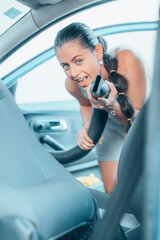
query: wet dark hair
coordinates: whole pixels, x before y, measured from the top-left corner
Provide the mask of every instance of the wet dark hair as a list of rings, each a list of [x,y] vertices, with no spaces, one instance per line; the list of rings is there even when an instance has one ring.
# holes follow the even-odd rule
[[[117,100],[120,106],[121,110],[128,120],[128,125],[126,129],[127,132],[129,128],[130,127],[132,122],[131,118],[133,117],[134,113],[134,109],[132,105],[131,101],[125,94],[128,89],[128,83],[124,76],[118,73],[117,72],[118,61],[116,57],[114,57],[110,56],[107,52],[107,43],[104,38],[99,36],[97,37],[94,33],[88,26],[83,23],[77,22],[75,22],[68,25],[59,31],[55,39],[54,44],[55,50],[57,49],[55,48],[60,48],[66,43],[70,41],[74,41],[77,42],[84,48],[91,49],[89,50],[94,51],[95,49],[96,44],[99,43],[102,45],[103,53],[103,59],[104,65],[106,69],[109,74],[109,78],[108,80],[114,84],[116,89],[117,89],[118,94],[117,95]]]

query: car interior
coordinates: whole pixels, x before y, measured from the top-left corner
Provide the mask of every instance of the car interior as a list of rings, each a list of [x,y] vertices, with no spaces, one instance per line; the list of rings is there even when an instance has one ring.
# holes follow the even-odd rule
[[[159,82],[160,76],[159,63],[160,49],[159,45],[160,37],[159,21],[158,26],[154,64],[153,85],[150,96],[135,120],[127,136],[120,156],[118,170],[118,181],[112,194],[108,195],[102,190],[103,186],[98,184],[95,188],[91,186],[86,187],[76,179],[76,170],[74,175],[68,170],[72,168],[72,162],[82,158],[84,164],[90,153],[78,150],[77,146],[67,149],[61,142],[64,132],[58,141],[46,134],[52,129],[59,127],[65,131],[67,122],[53,119],[48,119],[42,111],[40,118],[34,112],[29,115],[21,110],[15,101],[14,94],[18,83],[12,80],[6,85],[2,78],[0,81],[0,143],[1,147],[0,156],[0,203],[1,207],[0,220],[0,239],[5,240],[50,240],[54,239],[67,240],[80,240],[84,239],[103,240],[145,240],[158,239],[158,224],[159,204],[157,198],[159,191],[159,179],[157,170],[159,166],[159,93],[160,87]],[[104,0],[29,0],[16,0],[31,9],[19,21],[10,27],[5,34],[0,35],[0,58],[2,62],[27,41],[33,38],[51,25],[77,11],[110,1]],[[103,126],[107,120],[106,112],[94,111],[89,130],[90,134],[98,140],[103,130]],[[77,112],[70,124],[74,124],[75,120],[81,116]],[[13,33],[21,31],[21,38]],[[64,113],[68,120],[67,108]],[[33,128],[37,135],[33,134]],[[72,138],[73,134],[69,132]]]

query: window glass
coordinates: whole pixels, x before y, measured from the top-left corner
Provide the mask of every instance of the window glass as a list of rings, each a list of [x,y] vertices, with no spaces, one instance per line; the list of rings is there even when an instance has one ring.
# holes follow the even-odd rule
[[[17,103],[41,102],[54,101],[63,100],[67,100],[72,99],[72,96],[66,91],[65,86],[65,79],[66,77],[62,68],[55,57],[54,57],[42,64],[35,68],[19,79],[16,92],[16,99]]]

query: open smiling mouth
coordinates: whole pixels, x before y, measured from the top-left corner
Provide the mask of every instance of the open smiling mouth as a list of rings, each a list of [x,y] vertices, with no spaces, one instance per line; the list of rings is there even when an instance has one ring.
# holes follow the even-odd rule
[[[76,81],[80,83],[81,82],[85,80],[87,80],[87,76],[77,79],[73,79]]]

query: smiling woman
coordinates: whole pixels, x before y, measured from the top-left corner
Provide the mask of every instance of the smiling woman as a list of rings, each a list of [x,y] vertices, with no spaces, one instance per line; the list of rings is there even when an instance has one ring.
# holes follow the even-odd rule
[[[92,112],[92,108],[97,108],[101,110],[107,111],[109,115],[107,124],[103,133],[104,137],[99,140],[100,147],[96,145],[97,157],[105,189],[106,192],[110,194],[112,191],[116,182],[116,174],[119,157],[124,140],[125,134],[125,130],[127,132],[140,109],[141,109],[144,103],[146,79],[143,65],[139,58],[130,50],[123,50],[115,49],[115,56],[110,56],[107,52],[107,43],[102,37],[96,36],[94,32],[84,23],[76,22],[68,25],[59,31],[55,39],[54,45],[57,57],[66,75],[66,87],[69,93],[79,101],[83,124],[83,128],[79,132],[77,136],[77,145],[83,150],[91,150],[94,146],[93,140],[89,137],[87,132],[89,127]],[[102,77],[108,84],[110,89],[110,93],[107,99],[103,97],[95,99],[90,92],[90,84],[94,82],[97,75],[101,75]]]

